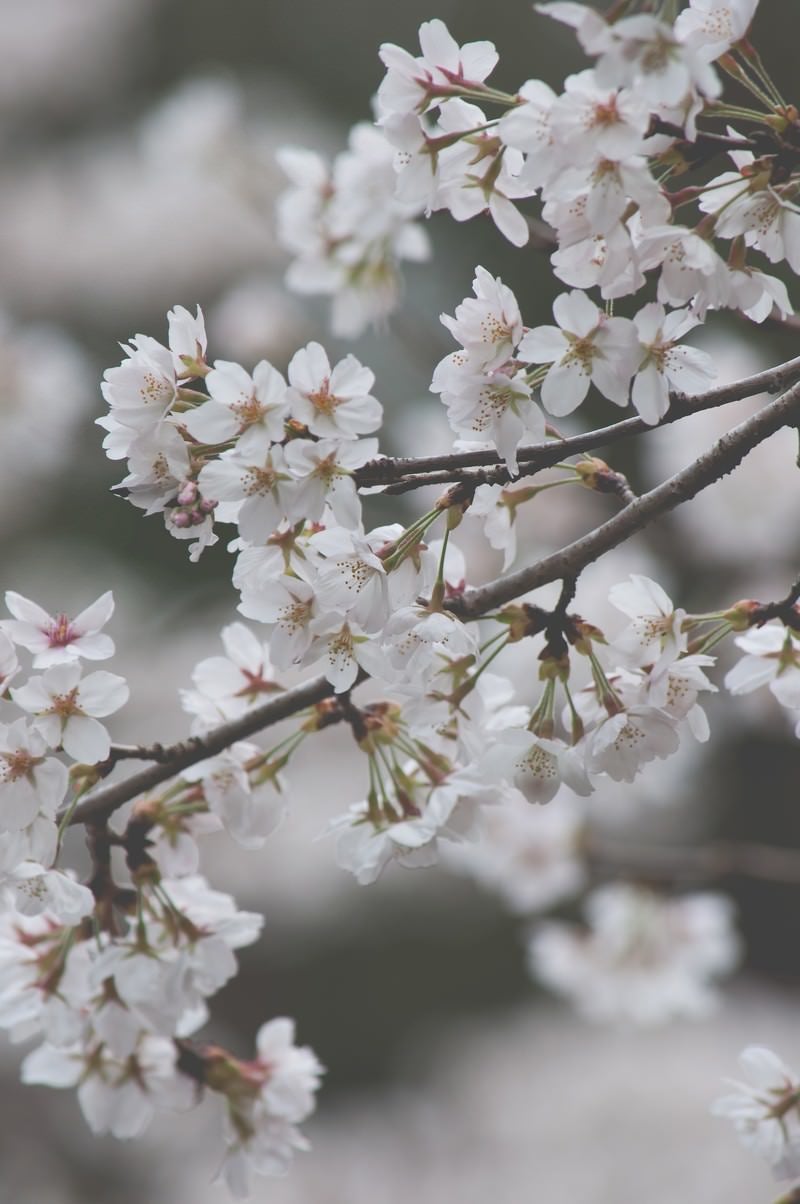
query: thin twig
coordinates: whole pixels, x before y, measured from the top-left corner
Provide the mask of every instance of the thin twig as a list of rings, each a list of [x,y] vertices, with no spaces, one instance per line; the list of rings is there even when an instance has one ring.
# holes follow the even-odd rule
[[[558,579],[565,581],[576,578],[585,566],[660,516],[683,503],[734,469],[751,449],[785,425],[795,422],[800,408],[800,384],[796,385],[731,431],[689,467],[635,501],[602,526],[536,564],[481,587],[474,588],[446,604],[463,618],[475,618],[534,588]],[[322,675],[277,696],[239,718],[216,727],[209,732],[164,749],[163,762],[139,771],[126,779],[95,789],[75,810],[68,821],[73,824],[105,817],[135,796],[153,788],[189,766],[221,752],[231,744],[319,702],[335,693],[332,686]],[[799,358],[795,370],[800,370]]]
[[[586,535],[533,565],[509,574],[483,586],[470,589],[449,606],[462,618],[476,617],[521,595],[555,580],[576,576],[590,563],[629,538],[657,518],[689,500],[733,470],[750,450],[781,428],[796,421],[800,406],[800,384],[796,384],[780,397],[734,428],[689,466],[626,507],[612,518]]]
[[[75,810],[69,821],[72,825],[106,817],[130,799],[155,787],[184,769],[221,752],[234,743],[322,701],[334,693],[333,687],[322,675],[311,680],[275,696],[242,716],[222,724],[201,736],[193,737],[163,749],[162,763],[150,766],[120,781],[95,789]]]
[[[639,418],[629,418],[609,426],[556,441],[519,448],[517,454],[519,465],[532,465],[536,470],[547,467],[571,455],[605,446],[636,435],[659,429],[683,418],[763,392],[777,392],[800,376],[800,356],[778,366],[692,397],[682,394],[672,394],[670,409],[658,425],[652,427]],[[405,484],[411,476],[418,477],[409,488],[461,479],[460,469],[497,466],[497,477],[485,478],[492,483],[504,483],[512,479],[505,469],[499,454],[492,450],[450,453],[426,457],[387,457],[368,462],[354,473],[358,486]],[[393,489],[385,492],[400,492]]]

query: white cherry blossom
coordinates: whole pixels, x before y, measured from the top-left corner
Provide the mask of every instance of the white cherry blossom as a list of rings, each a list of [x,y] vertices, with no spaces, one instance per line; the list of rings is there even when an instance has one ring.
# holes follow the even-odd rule
[[[238,449],[245,455],[258,455],[267,451],[271,442],[280,441],[284,436],[284,420],[288,415],[287,386],[283,376],[264,359],[254,368],[252,378],[239,364],[218,360],[205,378],[210,400],[181,416],[180,422],[196,440],[207,444],[222,443],[238,437]]]
[[[777,1179],[793,1178],[800,1175],[800,1078],[772,1050],[759,1046],[748,1046],[738,1058],[749,1082],[731,1081],[729,1085],[737,1090],[716,1100],[712,1109],[713,1113],[732,1122],[743,1145],[766,1160]]]
[[[292,416],[307,426],[311,433],[320,437],[352,439],[375,430],[381,424],[382,406],[370,393],[376,377],[351,354],[338,362],[332,369],[327,354],[320,344],[312,342],[295,354],[290,362],[288,372],[290,387],[288,393]]]
[[[569,998],[581,1013],[594,1020],[654,1025],[678,1016],[701,1018],[713,1011],[717,1001],[713,986],[714,979],[733,970],[740,950],[732,925],[732,906],[726,898],[708,893],[665,900],[646,889],[617,882],[600,888],[590,894],[586,907],[589,930],[585,933],[570,925],[552,922],[539,925],[530,946],[530,969],[546,985]]]
[[[106,729],[98,720],[112,714],[127,702],[130,692],[123,677],[100,670],[82,678],[80,665],[71,662],[52,666],[41,676],[31,678],[25,685],[11,691],[14,701],[24,710],[34,715],[33,727],[52,748],[60,748],[77,761],[92,764],[105,760],[109,754],[110,738]]]
[[[114,601],[111,591],[106,592],[72,619],[63,613],[52,616],[34,602],[10,590],[5,593],[6,605],[15,619],[0,621],[0,628],[14,643],[25,648],[34,654],[33,664],[34,668],[44,668],[83,657],[93,660],[106,659],[114,654],[114,642],[101,630],[113,615]]]
[[[587,765],[590,774],[605,773],[615,781],[632,782],[643,765],[655,759],[665,759],[677,751],[680,742],[675,721],[664,711],[654,706],[633,706],[606,717],[588,736]]]
[[[653,426],[665,415],[669,407],[670,388],[691,396],[707,388],[716,375],[714,363],[708,354],[698,349],[678,345],[677,340],[698,324],[699,319],[685,310],[678,310],[667,313],[659,303],[649,303],[633,319],[644,356],[633,381],[631,396],[634,406],[644,420]]]
[[[630,381],[635,369],[636,341],[633,324],[625,318],[609,318],[581,291],[575,290],[557,297],[552,309],[558,325],[537,327],[525,333],[517,353],[524,362],[551,365],[541,388],[542,403],[551,414],[561,416],[572,412],[584,399],[592,382],[606,398],[622,405],[627,404]]]
[[[377,103],[381,119],[396,113],[424,112],[449,94],[457,95],[459,85],[480,85],[496,66],[498,56],[493,43],[484,41],[458,46],[443,21],[436,19],[421,24],[419,31],[421,57],[415,58],[402,48],[390,43],[383,43],[379,52],[387,73],[378,90]],[[437,97],[436,88],[445,90]]]
[[[800,636],[796,636],[781,624],[768,624],[750,630],[736,637],[735,643],[745,654],[726,675],[725,686],[733,694],[748,693],[767,684],[772,693],[783,706],[794,709],[800,709]]]
[[[758,0],[690,0],[690,5],[679,14],[675,23],[676,36],[709,62],[717,59],[746,34],[758,4]]]

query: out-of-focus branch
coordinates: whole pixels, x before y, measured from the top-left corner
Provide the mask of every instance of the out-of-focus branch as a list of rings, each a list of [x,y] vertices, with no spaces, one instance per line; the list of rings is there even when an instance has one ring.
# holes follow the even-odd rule
[[[726,434],[708,451],[686,468],[627,506],[615,516],[586,535],[533,565],[516,571],[486,585],[467,590],[451,607],[462,618],[476,617],[525,593],[557,579],[575,577],[589,564],[655,520],[688,500],[732,471],[753,448],[784,426],[794,424],[800,415],[800,384],[796,384],[785,393]]]
[[[553,465],[568,456],[612,444],[624,439],[664,427],[683,418],[763,392],[777,392],[800,377],[800,356],[780,365],[724,386],[720,386],[693,397],[677,393],[671,395],[670,409],[659,424],[651,427],[639,418],[630,418],[603,428],[547,443],[518,448],[517,455],[522,476]],[[463,479],[463,469],[478,468],[485,470],[476,483],[506,483],[513,479],[505,468],[498,453],[491,450],[459,452],[426,457],[386,457],[371,461],[354,473],[358,486],[387,485],[386,493],[401,492],[426,485],[436,485]]]
[[[587,837],[582,849],[591,872],[598,877],[634,876],[669,882],[690,881],[699,882],[735,876],[741,876],[787,885],[800,885],[800,849],[790,849],[762,844],[736,841],[711,843],[705,846],[683,845],[669,846],[631,843],[626,840],[617,841],[592,834]]]

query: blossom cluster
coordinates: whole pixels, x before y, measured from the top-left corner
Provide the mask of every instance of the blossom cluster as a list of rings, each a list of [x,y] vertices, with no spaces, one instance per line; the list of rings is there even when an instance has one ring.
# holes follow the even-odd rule
[[[459,346],[432,374],[459,449],[483,452],[495,475],[444,474],[448,487],[416,519],[370,525],[369,492],[382,484],[425,485],[378,451],[383,412],[372,371],[349,353],[334,364],[316,340],[297,350],[286,367],[210,359],[202,310],[171,309],[166,343],[137,333],[103,380],[105,452],[127,466],[118,490],[199,556],[228,525],[240,617],[222,630],[223,653],[202,658],[180,696],[191,734],[172,759],[160,745],[132,753],[167,765],[152,790],[86,822],[93,871],[85,884],[59,866],[65,829],[103,795],[99,781],[132,750],[113,744],[104,721],[127,701],[124,679],[80,663],[112,656],[110,593],[70,620],[10,591],[0,629],[0,954],[5,967],[0,1022],[17,1039],[41,1039],[22,1065],[25,1081],[75,1088],[90,1127],[123,1138],[141,1133],[158,1109],[189,1106],[205,1088],[224,1102],[226,1153],[221,1173],[237,1196],[248,1193],[251,1172],[280,1173],[306,1142],[298,1126],[311,1114],[322,1068],[310,1049],[296,1046],[290,1019],[272,1019],[259,1030],[250,1062],[200,1038],[210,999],[236,972],[236,951],[257,941],[262,919],[210,887],[199,871],[201,837],[220,828],[245,849],[260,849],[282,818],[292,761],[319,730],[339,724],[364,758],[364,797],[346,798],[327,824],[339,865],[368,886],[392,864],[424,868],[442,859],[499,892],[526,917],[585,893],[585,925],[543,920],[531,933],[528,961],[534,974],[593,1018],[644,1023],[707,1013],[739,953],[729,903],[707,892],[677,898],[618,882],[592,889],[592,865],[583,854],[592,796],[710,736],[706,709],[720,642],[731,635],[744,655],[723,680],[733,695],[766,685],[800,730],[800,586],[781,604],[740,601],[710,613],[688,613],[652,578],[636,573],[609,591],[619,631],[573,608],[578,581],[566,574],[554,606],[534,594],[468,611],[464,593],[480,581],[459,540],[463,515],[475,515],[508,568],[516,558],[515,513],[544,489],[566,486],[618,493],[621,477],[595,456],[550,458],[560,476],[511,490],[525,441],[549,451],[564,440],[547,419],[572,414],[594,388],[653,427],[665,417],[673,392],[697,396],[715,375],[710,356],[679,341],[713,309],[735,307],[757,322],[790,306],[784,285],[749,262],[751,250],[800,271],[792,143],[780,141],[793,118],[745,41],[757,0],[692,0],[671,25],[647,11],[611,20],[578,3],[539,3],[537,9],[572,27],[594,66],[568,79],[560,96],[536,79],[509,95],[486,84],[498,57],[489,41],[459,47],[441,20],[420,27],[420,56],[385,44],[375,127],[359,126],[332,167],[311,152],[284,152],[282,162],[293,183],[278,213],[294,288],[333,295],[335,328],[352,334],[395,303],[399,262],[428,253],[417,217],[444,208],[460,221],[486,211],[515,245],[526,243],[530,225],[516,203],[538,195],[554,239],[553,272],[567,288],[553,304],[555,325],[526,327],[513,291],[481,266],[470,297],[441,319]],[[776,1164],[795,1167],[794,1139],[782,1136],[797,1103],[794,1076],[757,1055],[770,1084],[755,1102],[722,1107]],[[721,100],[720,69],[747,81],[767,113],[757,136],[706,131],[703,123],[736,116]],[[295,725],[267,748],[250,740],[306,673],[317,673],[313,702],[284,709]],[[730,151],[736,170],[670,193],[667,185],[712,152]],[[625,317],[613,305],[650,284],[656,296]],[[676,210],[697,200],[698,225],[676,224]],[[370,701],[350,696],[365,676],[373,679]],[[19,650],[34,658],[26,678]]]
[[[376,94],[377,127],[394,153],[395,184],[392,202],[411,216],[445,209],[459,222],[487,212],[505,237],[518,247],[528,243],[531,225],[518,202],[540,197],[542,218],[556,245],[550,261],[556,277],[572,289],[598,288],[606,301],[628,296],[645,287],[649,273],[658,272],[657,301],[703,317],[708,309],[734,308],[761,322],[776,304],[784,314],[792,311],[784,283],[748,260],[750,250],[760,251],[771,264],[786,260],[794,271],[800,262],[800,214],[794,202],[798,179],[795,168],[787,176],[780,135],[791,126],[792,112],[759,73],[745,40],[758,0],[694,0],[672,23],[649,12],[608,19],[585,4],[559,2],[535,4],[539,12],[571,26],[593,66],[567,78],[560,95],[539,79],[525,80],[513,94],[500,91],[487,82],[499,59],[494,45],[486,40],[459,46],[441,19],[422,23],[419,56],[390,43],[380,47],[386,74]],[[338,239],[330,237],[308,266],[307,247],[321,245],[318,206],[305,202],[282,235],[286,248],[301,256],[291,266],[287,282],[306,291],[330,292],[339,269]],[[722,81],[715,63],[750,88],[763,110],[764,139],[703,125],[743,115],[721,101]],[[729,150],[734,169],[686,188],[683,173],[713,155],[704,152],[706,133]],[[353,289],[365,289],[360,326],[367,325],[373,282],[365,271],[363,285],[355,273],[346,281],[347,307],[354,312]],[[676,211],[697,200],[698,221],[675,222]],[[353,148],[364,171],[378,151],[372,146]],[[302,156],[293,150],[286,161],[295,183]],[[714,244],[719,239],[732,242],[727,262]],[[324,174],[318,165],[313,169],[319,191]],[[731,57],[742,47],[745,67]],[[306,168],[307,196],[311,196],[310,168]],[[345,193],[344,208],[358,213]],[[343,193],[332,189],[337,206]]]
[[[235,950],[255,942],[263,925],[261,915],[239,910],[231,897],[213,890],[197,872],[196,846],[184,830],[186,806],[171,817],[162,811],[159,838],[149,838],[157,819],[140,807],[118,834],[97,831],[92,842],[93,874],[85,884],[60,866],[63,834],[76,805],[115,755],[104,720],[128,701],[125,679],[101,669],[84,674],[82,660],[99,661],[114,655],[114,641],[103,631],[115,608],[109,592],[75,616],[49,614],[32,600],[8,590],[5,602],[13,618],[0,620],[0,959],[3,967],[0,1024],[15,1041],[40,1039],[22,1063],[22,1081],[76,1089],[81,1109],[92,1130],[125,1139],[143,1133],[158,1109],[192,1107],[204,1085],[224,1097],[226,1156],[220,1172],[236,1194],[246,1194],[250,1166],[263,1170],[285,1169],[292,1151],[306,1144],[297,1126],[311,1111],[321,1068],[309,1049],[295,1047],[290,1020],[272,1020],[259,1030],[256,1061],[240,1062],[220,1049],[188,1048],[187,1041],[208,1019],[207,1001],[236,973]],[[258,843],[276,820],[256,811],[248,789],[240,799],[234,772],[209,762],[202,769],[200,829],[214,827],[219,809],[242,844]],[[125,850],[125,872],[112,871],[112,845]],[[19,653],[30,653],[34,674],[25,676]],[[200,666],[199,680],[213,679],[215,669]],[[228,756],[234,765],[242,747],[237,744]]]

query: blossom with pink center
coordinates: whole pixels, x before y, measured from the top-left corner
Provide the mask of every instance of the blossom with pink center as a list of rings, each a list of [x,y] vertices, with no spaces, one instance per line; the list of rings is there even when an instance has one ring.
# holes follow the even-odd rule
[[[105,760],[109,755],[110,737],[98,718],[110,716],[128,701],[129,689],[123,677],[99,670],[81,679],[82,667],[74,662],[52,666],[41,677],[33,677],[23,686],[12,690],[13,700],[24,710],[35,716],[33,727],[52,748],[61,748],[76,761],[92,764]]]
[[[288,415],[287,386],[282,374],[264,359],[256,365],[252,377],[237,363],[218,360],[205,378],[210,400],[181,416],[181,423],[193,438],[207,444],[223,443],[237,437],[239,450],[245,455],[265,453],[271,442],[279,442],[284,436],[284,420]]]
[[[67,768],[54,758],[46,756],[47,743],[39,732],[30,729],[23,718],[9,725],[0,724],[0,830],[15,831],[28,827],[41,812],[50,817],[55,815],[66,794],[68,783]]]
[[[52,616],[34,602],[13,591],[6,591],[5,602],[14,619],[0,622],[0,627],[13,642],[34,654],[33,667],[44,668],[83,657],[93,660],[106,659],[114,654],[114,644],[110,637],[100,631],[113,615],[114,601],[111,591],[106,592],[73,619],[62,613]]]
[[[371,370],[365,367],[352,355],[348,355],[332,368],[324,347],[312,341],[293,356],[288,369],[290,386],[288,394],[292,417],[307,426],[311,433],[320,437],[352,439],[375,430],[380,425],[383,411],[380,403],[369,394],[375,379]]]
[[[471,370],[491,371],[499,368],[511,357],[524,331],[518,303],[512,290],[502,283],[501,279],[493,277],[485,268],[477,266],[473,286],[474,298],[466,298],[456,308],[454,318],[442,313],[440,320],[467,353]]]
[[[696,348],[679,346],[677,340],[698,324],[700,320],[686,310],[677,310],[666,314],[663,306],[655,302],[644,306],[633,319],[644,356],[635,375],[632,387],[632,401],[643,420],[653,426],[666,414],[669,407],[670,387],[691,397],[707,388],[716,375],[714,363],[708,354]]]
[[[361,506],[353,475],[356,470],[378,455],[378,439],[357,440],[321,439],[315,441],[303,439],[290,440],[285,449],[285,458],[288,469],[298,482],[295,497],[295,508],[311,522],[321,520],[327,504],[338,523],[349,529],[359,528],[361,521]]]
[[[635,328],[629,319],[607,317],[582,291],[574,290],[555,299],[553,310],[558,326],[535,327],[523,335],[517,354],[524,362],[551,365],[540,390],[543,404],[553,415],[562,416],[572,412],[584,399],[592,382],[607,399],[621,405],[627,404],[629,388],[638,356]]]
[[[456,96],[459,86],[480,85],[493,70],[499,58],[493,43],[486,41],[469,43],[460,48],[442,20],[434,19],[420,25],[419,37],[422,56],[416,58],[402,48],[391,43],[382,43],[379,53],[387,73],[378,90],[377,103],[381,120],[392,114],[423,113],[447,96],[436,96],[436,88],[450,88]]]

